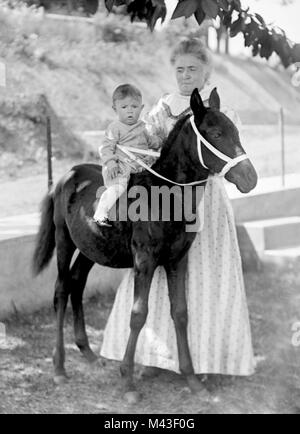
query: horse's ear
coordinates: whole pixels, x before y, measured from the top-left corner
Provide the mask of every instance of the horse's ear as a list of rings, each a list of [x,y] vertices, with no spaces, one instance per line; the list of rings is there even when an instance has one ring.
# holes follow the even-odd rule
[[[196,118],[202,120],[204,116],[206,113],[206,109],[204,105],[200,94],[199,93],[198,89],[194,89],[191,96],[190,105],[193,113]]]
[[[220,99],[219,95],[217,91],[217,88],[214,88],[211,93],[209,99],[209,107],[213,109],[220,110]]]

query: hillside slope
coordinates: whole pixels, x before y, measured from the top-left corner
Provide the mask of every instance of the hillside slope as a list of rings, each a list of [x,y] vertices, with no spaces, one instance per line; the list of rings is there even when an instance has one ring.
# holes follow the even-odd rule
[[[76,44],[64,51],[46,50],[41,46],[37,49],[44,53],[41,59],[26,63],[21,59],[7,60],[8,86],[4,94],[16,95],[23,94],[28,95],[45,94],[54,110],[74,130],[91,130],[104,128],[114,115],[111,106],[111,93],[116,86],[123,82],[133,82],[142,89],[147,110],[163,93],[172,91],[175,87],[175,80],[173,72],[168,62],[168,47],[164,47],[149,53],[148,47],[139,47],[135,42],[130,45],[98,42],[94,45]],[[300,92],[290,84],[290,78],[286,73],[276,71],[251,59],[240,59],[215,55],[215,72],[211,79],[211,84],[216,84],[223,100],[230,106],[239,112],[243,122],[247,124],[275,123],[280,105],[284,108],[288,121],[292,123],[300,123]]]
[[[271,124],[277,122],[279,108],[283,107],[286,117],[288,123],[300,124],[300,94],[299,90],[291,85],[291,79],[287,73],[283,71],[277,71],[265,64],[260,63],[252,59],[241,59],[223,56],[221,57],[216,57],[216,81],[219,85],[221,92],[226,104],[231,106],[237,110],[245,124]]]

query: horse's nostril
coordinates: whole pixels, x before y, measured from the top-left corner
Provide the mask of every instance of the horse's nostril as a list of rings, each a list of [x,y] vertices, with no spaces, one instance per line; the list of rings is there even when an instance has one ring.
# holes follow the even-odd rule
[[[257,177],[256,171],[254,169],[250,168],[249,169],[247,173],[247,176],[248,182],[254,184],[252,185],[256,186],[258,178]]]
[[[253,174],[251,168],[248,168],[247,174],[247,178],[249,182],[252,181],[253,177]]]

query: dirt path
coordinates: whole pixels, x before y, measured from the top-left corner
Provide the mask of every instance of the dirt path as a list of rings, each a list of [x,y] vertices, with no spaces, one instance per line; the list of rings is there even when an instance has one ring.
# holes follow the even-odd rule
[[[86,363],[73,343],[72,320],[69,309],[67,314],[66,335],[66,367],[71,380],[65,386],[55,386],[52,380],[53,373],[51,356],[54,345],[55,331],[52,310],[45,310],[29,316],[16,316],[7,322],[8,339],[0,341],[0,413],[160,413],[291,413],[300,413],[300,347],[292,347],[292,323],[300,320],[300,278],[299,269],[279,270],[270,269],[260,274],[249,273],[245,276],[248,296],[255,353],[258,363],[255,375],[250,378],[242,378],[211,376],[205,384],[211,391],[211,402],[206,404],[191,396],[180,376],[163,370],[158,377],[151,379],[138,379],[138,385],[144,397],[140,404],[135,407],[125,405],[121,396],[121,386],[119,372],[119,363],[107,361],[105,365],[99,360],[94,366]],[[103,329],[112,304],[113,294],[91,299],[85,303],[86,319],[90,339],[93,349],[98,353],[101,345]]]

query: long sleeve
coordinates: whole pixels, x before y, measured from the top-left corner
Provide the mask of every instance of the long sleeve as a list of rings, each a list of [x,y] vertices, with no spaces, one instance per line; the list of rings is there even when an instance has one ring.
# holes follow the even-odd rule
[[[113,160],[117,162],[118,159],[116,153],[116,146],[118,142],[119,136],[118,138],[119,134],[118,131],[114,124],[110,124],[105,133],[105,136],[102,143],[99,147],[99,152],[100,160],[102,165],[106,165],[109,161]]]
[[[160,142],[159,147],[168,135],[169,131],[167,124],[168,116],[163,103],[163,98],[161,98],[156,105],[152,108],[150,112],[145,115],[144,120],[146,122],[148,131],[151,136],[156,136]]]
[[[154,127],[153,129],[152,125],[147,124],[144,132],[145,136],[148,146],[149,149],[156,150],[160,150],[162,143],[162,138],[155,134],[153,134]]]

